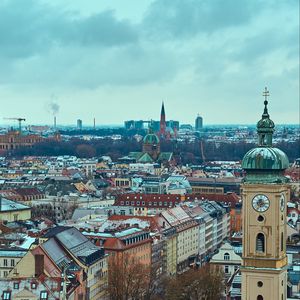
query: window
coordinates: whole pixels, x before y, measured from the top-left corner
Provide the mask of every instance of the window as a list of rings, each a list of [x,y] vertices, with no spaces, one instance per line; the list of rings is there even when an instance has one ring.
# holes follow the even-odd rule
[[[262,295],[258,295],[257,298],[257,300],[263,300],[264,299]]]
[[[227,274],[229,273],[229,266],[225,265],[224,268],[224,273]]]
[[[265,252],[265,239],[264,234],[260,233],[259,233],[256,238],[256,251],[259,252]]]
[[[46,291],[42,291],[40,294],[40,300],[47,300],[48,298],[48,292]]]
[[[228,261],[229,259],[230,261],[230,257],[229,253],[225,253],[224,256],[224,260]]]
[[[36,289],[37,286],[35,282],[32,282],[31,285],[31,289]]]
[[[15,266],[15,262],[14,259],[11,259],[11,265],[12,267]]]
[[[10,300],[11,298],[11,292],[9,291],[4,291],[2,295],[2,299],[5,300]]]
[[[283,251],[284,247],[283,234],[283,232],[281,232],[281,251]]]
[[[262,281],[258,281],[257,284],[258,287],[262,287],[263,286],[263,282]]]
[[[19,289],[19,283],[18,282],[14,282],[13,287],[15,289]]]
[[[6,266],[8,265],[7,259],[4,259],[3,261],[3,265]]]

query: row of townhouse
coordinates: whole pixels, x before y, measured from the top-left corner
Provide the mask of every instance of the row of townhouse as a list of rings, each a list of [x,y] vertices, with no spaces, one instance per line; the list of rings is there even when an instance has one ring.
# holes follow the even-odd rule
[[[141,251],[140,247],[141,241],[137,236],[145,234],[150,237],[146,240],[151,247],[151,259],[146,261],[154,266],[158,273],[163,273],[169,275],[173,275],[184,272],[191,267],[200,266],[208,261],[220,246],[225,239],[229,237],[230,231],[230,217],[228,209],[215,202],[201,201],[195,201],[191,203],[184,203],[180,206],[165,209],[158,214],[149,216],[141,215],[124,214],[118,215],[114,214],[110,216],[108,220],[101,225],[92,224],[92,220],[89,227],[87,223],[79,225],[79,230],[95,244],[104,248],[106,252],[111,254],[112,251],[125,252],[129,250],[137,254]],[[130,239],[130,244],[126,243],[127,238]]]
[[[220,205],[215,202],[199,202],[192,205],[173,208],[162,212],[161,215],[171,227],[163,231],[163,236],[166,241],[166,257],[165,270],[167,274],[175,274],[175,270],[174,265],[176,265],[176,272],[180,273],[193,266],[200,266],[209,260],[209,259],[221,245],[224,240],[229,237],[230,231],[230,219],[228,211]]]

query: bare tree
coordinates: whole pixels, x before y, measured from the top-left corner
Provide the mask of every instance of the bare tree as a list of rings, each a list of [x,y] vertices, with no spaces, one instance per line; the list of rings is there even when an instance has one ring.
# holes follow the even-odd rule
[[[146,292],[148,288],[150,271],[148,266],[141,264],[135,257],[125,253],[120,253],[110,257],[109,266],[109,279],[108,290],[111,300],[127,300],[129,299],[134,300],[143,299]]]
[[[175,278],[170,279],[167,283],[166,287],[166,291],[164,299],[171,300],[217,300],[221,299],[222,295],[222,291],[224,290],[223,275],[219,269],[208,266],[199,269],[191,270]]]

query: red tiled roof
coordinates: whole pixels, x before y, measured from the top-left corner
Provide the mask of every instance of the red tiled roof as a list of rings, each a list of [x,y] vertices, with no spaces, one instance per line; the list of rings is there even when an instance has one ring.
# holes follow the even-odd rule
[[[191,201],[196,199],[201,200],[207,200],[214,201],[218,202],[231,203],[232,208],[233,207],[238,203],[240,202],[240,198],[236,193],[218,194],[202,194],[198,193],[200,194],[191,194],[186,196],[186,200],[191,200]]]
[[[119,206],[125,206],[146,207],[165,207],[163,208],[173,207],[181,201],[181,195],[177,194],[136,194],[126,193],[128,194],[123,194],[119,195],[115,201],[114,205]],[[128,202],[128,204],[125,203]]]
[[[21,196],[27,196],[38,195],[42,195],[43,193],[36,188],[18,188],[14,190],[15,193]]]
[[[104,243],[104,248],[110,250],[108,249],[120,250],[124,248],[125,248],[125,244],[117,238],[107,238],[105,242]]]

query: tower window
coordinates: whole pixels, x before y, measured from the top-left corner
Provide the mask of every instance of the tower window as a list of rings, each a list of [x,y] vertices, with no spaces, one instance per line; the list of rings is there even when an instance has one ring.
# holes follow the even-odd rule
[[[265,252],[265,238],[264,234],[260,233],[257,235],[256,242],[256,251],[259,252]]]
[[[285,251],[282,249],[284,249],[284,245],[283,236],[283,232],[281,232],[281,251]]]
[[[264,299],[262,295],[258,295],[257,298],[257,300],[263,300]]]
[[[258,281],[257,284],[258,287],[262,287],[263,286],[263,282],[262,281]]]

